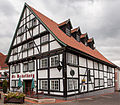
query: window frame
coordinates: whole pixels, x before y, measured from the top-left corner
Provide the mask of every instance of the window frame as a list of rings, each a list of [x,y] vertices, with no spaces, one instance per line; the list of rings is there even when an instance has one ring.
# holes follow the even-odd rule
[[[48,66],[48,58],[42,58],[44,59],[40,59],[40,68],[47,68]],[[47,63],[46,64],[45,63],[43,67],[43,61]],[[44,61],[45,60],[47,61]]]
[[[60,84],[58,79],[54,79],[56,80],[51,80],[50,83],[50,89],[54,91],[59,91],[60,90],[59,85]],[[56,87],[57,85],[57,89]],[[57,83],[57,84],[56,85],[56,83]]]
[[[50,67],[55,67],[59,65],[59,56],[57,54],[56,56],[52,56],[50,59]],[[52,60],[53,60],[53,61],[52,62]]]
[[[23,65],[23,72],[28,72],[28,62],[24,62]],[[27,70],[24,69],[24,66],[27,65]]]

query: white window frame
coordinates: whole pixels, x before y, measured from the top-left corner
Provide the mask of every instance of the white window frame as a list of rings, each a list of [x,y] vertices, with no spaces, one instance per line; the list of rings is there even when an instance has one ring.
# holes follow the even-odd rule
[[[17,81],[13,80],[11,82],[11,87],[15,87],[16,86],[16,82]]]
[[[17,48],[14,48],[13,50],[13,54],[17,54],[18,51]]]
[[[27,43],[23,45],[23,51],[27,49]]]
[[[68,57],[68,63],[75,65],[79,64],[78,63],[78,61],[77,56],[70,53],[66,54],[68,55],[67,59]]]
[[[51,85],[51,90],[57,90],[58,92],[59,88],[59,80],[51,80],[51,84],[50,87]],[[57,83],[57,84],[56,85],[56,83]]]
[[[39,67],[43,68],[47,68],[48,66],[48,58],[45,58],[40,60],[41,66]]]
[[[59,58],[58,55],[56,56],[51,57],[50,61],[51,59],[51,67],[58,66],[59,62]]]
[[[34,71],[34,61],[30,61],[29,63],[28,61],[28,67],[29,71]],[[32,67],[30,67],[30,64],[32,64]],[[32,68],[32,69],[31,70],[31,68]]]
[[[70,91],[71,90],[78,89],[78,80],[76,79],[68,79],[68,90]]]
[[[41,37],[41,43],[44,43],[49,41],[48,38],[48,34]]]
[[[28,62],[24,62],[26,63],[23,63],[23,72],[27,72],[28,70]],[[27,66],[27,68],[24,67]]]
[[[41,80],[41,89],[43,90],[47,90],[48,88],[48,81],[46,80]]]
[[[69,37],[71,33],[71,30],[68,28],[66,28],[66,33]]]
[[[17,64],[15,67],[15,71],[16,73],[20,72],[20,66],[21,68],[20,64]]]

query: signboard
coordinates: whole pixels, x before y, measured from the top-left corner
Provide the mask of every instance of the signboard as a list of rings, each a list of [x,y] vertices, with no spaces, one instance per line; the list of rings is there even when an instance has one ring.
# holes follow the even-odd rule
[[[16,75],[12,75],[12,78],[32,78],[33,77],[34,79],[34,74],[18,74]]]

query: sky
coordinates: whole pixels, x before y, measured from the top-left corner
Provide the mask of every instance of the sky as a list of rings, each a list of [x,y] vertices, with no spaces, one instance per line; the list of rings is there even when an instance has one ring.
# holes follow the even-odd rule
[[[120,66],[120,16],[120,12],[119,14],[120,6],[120,0],[0,0],[0,52],[7,54],[15,31],[25,2],[45,15],[58,23],[60,23],[70,18],[73,28],[80,26],[81,31],[82,33],[86,33],[87,32],[89,37],[93,37],[95,42],[95,46],[97,50],[98,50],[108,59],[117,65]]]

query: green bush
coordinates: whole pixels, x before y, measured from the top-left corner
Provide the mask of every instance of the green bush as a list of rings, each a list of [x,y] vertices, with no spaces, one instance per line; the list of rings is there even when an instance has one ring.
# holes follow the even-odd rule
[[[2,89],[3,87],[3,93],[7,93],[7,80],[3,80]]]

